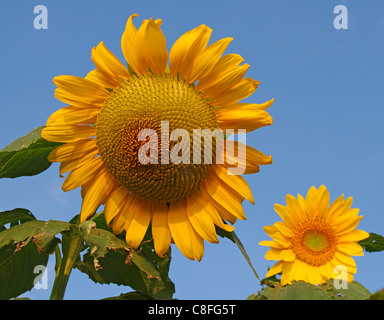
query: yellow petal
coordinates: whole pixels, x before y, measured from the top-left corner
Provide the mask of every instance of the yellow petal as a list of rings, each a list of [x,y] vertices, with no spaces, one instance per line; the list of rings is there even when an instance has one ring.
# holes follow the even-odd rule
[[[224,73],[229,70],[232,70],[240,65],[244,60],[240,55],[236,54],[229,54],[220,58],[211,71],[205,76],[200,79],[196,87],[198,91],[203,91],[210,87],[214,83],[218,81],[219,75]]]
[[[100,169],[104,166],[103,162],[99,156],[90,160],[82,166],[72,171],[68,176],[64,182],[62,188],[65,191],[69,191],[74,189],[84,184],[88,181],[95,176]]]
[[[231,129],[235,129],[236,134],[238,129],[244,129],[250,132],[264,126],[272,125],[273,120],[269,113],[259,108],[252,108],[252,109],[247,106],[246,108],[237,107],[227,108],[219,108],[215,110],[216,118],[219,124],[219,126],[222,130]],[[271,101],[273,102],[273,98]]]
[[[227,139],[225,145],[225,152],[224,156],[225,160],[225,165],[228,167],[234,167],[244,168],[244,174],[248,174],[255,173],[259,171],[259,165],[266,165],[272,163],[272,156],[267,156],[263,153],[249,146],[237,141]],[[242,154],[244,152],[239,152],[239,148],[246,151]],[[236,157],[233,155],[237,155]]]
[[[291,242],[289,238],[285,236],[274,226],[264,226],[263,229],[271,238],[285,248],[289,248],[291,246]]]
[[[237,134],[241,129],[247,132],[251,132],[262,127],[268,126],[273,124],[273,119],[268,113],[261,111],[263,112],[252,112],[235,115],[233,117],[231,120],[224,120],[224,118],[220,116],[216,118],[218,122],[220,129],[224,131],[228,129],[234,129],[234,133]],[[226,115],[227,118],[230,115]],[[239,120],[233,120],[237,118]]]
[[[126,241],[131,247],[136,248],[140,245],[147,230],[151,220],[152,212],[152,204],[147,201],[142,200],[137,203],[135,207],[132,207],[133,213],[132,219],[130,220],[128,228],[126,230]]]
[[[338,243],[337,248],[339,250],[343,252],[348,255],[359,256],[360,256],[364,255],[363,251],[363,247],[361,246],[356,242],[347,242],[345,243]]]
[[[369,237],[369,233],[366,232],[362,230],[354,230],[350,232],[343,234],[338,237],[339,242],[343,243],[346,242],[352,242],[356,241],[356,242],[360,241]]]
[[[166,39],[164,35],[159,26],[155,23],[152,18],[149,20],[144,20],[142,24],[137,33],[136,42],[136,55],[137,61],[140,66],[143,73],[148,71],[148,69],[155,73],[163,73],[166,69],[168,58],[168,53],[166,47]]]
[[[191,229],[190,223],[187,216],[187,206],[185,201],[179,201],[170,203],[168,214],[168,222],[172,237],[175,243],[182,253],[183,255],[192,260],[194,260],[194,255],[192,247],[192,238],[190,229]]]
[[[280,222],[275,222],[274,225],[280,233],[287,237],[293,237],[294,235],[294,234],[291,228],[290,228],[283,222],[282,222],[278,221]]]
[[[112,220],[120,211],[123,206],[123,205],[127,200],[130,197],[129,192],[124,186],[120,186],[120,187],[115,189],[110,195],[105,203],[104,212],[105,219],[107,224],[109,224]]]
[[[281,252],[281,250],[280,249],[272,248],[271,249],[267,251],[264,257],[265,259],[270,260],[281,260],[280,256]]]
[[[282,267],[284,263],[281,261],[277,262],[271,269],[270,268],[266,275],[266,277],[270,277],[274,275],[282,272]]]
[[[199,261],[202,259],[204,251],[204,242],[203,238],[199,235],[197,233],[189,221],[186,210],[187,206],[185,199],[184,201],[172,202],[170,205],[168,215],[168,221],[171,232],[173,239],[177,246],[184,255],[191,260],[195,259]]]
[[[232,224],[234,224],[236,222],[237,218],[233,214],[218,203],[212,199],[212,201],[214,201],[213,205],[216,209],[220,215],[224,220],[228,221]]]
[[[119,234],[123,232],[124,230],[124,225],[126,221],[122,210],[120,209],[114,218],[112,222],[112,230],[114,234]]]
[[[354,281],[354,277],[353,273],[348,273],[347,276],[347,282],[352,283]]]
[[[118,187],[118,183],[114,177],[104,168],[103,168],[96,177],[93,178],[83,200],[80,217],[80,222],[84,221],[97,210],[101,203],[103,203],[110,193]]]
[[[133,215],[137,205],[140,200],[140,199],[135,196],[131,194],[128,195],[128,196],[124,198],[122,205],[123,206],[119,208],[119,210],[117,214],[114,218],[112,223],[112,227],[113,233],[118,234],[122,232],[127,229],[127,228],[131,222]]]
[[[211,197],[206,189],[205,184],[201,184],[199,187],[201,192],[201,197],[207,202],[211,204],[220,216],[223,219],[230,222],[232,224],[236,223],[237,218]],[[209,184],[210,177],[207,177],[207,181]]]
[[[336,277],[337,275],[334,274],[334,268],[331,262],[329,260],[327,263],[322,266],[324,267],[320,270],[322,277],[323,275],[323,281],[327,281],[328,280]]]
[[[329,192],[324,185],[323,185],[319,187],[318,191],[320,195],[319,198],[319,204],[318,213],[319,217],[324,217],[327,213],[330,203],[330,196]]]
[[[171,235],[168,224],[168,205],[164,203],[159,203],[158,205],[154,206],[152,214],[151,227],[152,225],[152,234],[154,241],[154,248],[158,256],[163,257],[169,249],[171,241]]]
[[[284,260],[282,267],[282,273],[280,281],[281,285],[285,286],[283,285],[291,284],[293,280],[295,280],[293,276],[295,271],[294,269],[295,261],[289,262],[285,262]]]
[[[209,99],[218,96],[223,92],[232,88],[239,84],[243,78],[246,72],[250,66],[248,63],[243,65],[229,69],[217,74],[215,79],[203,90],[202,97]]]
[[[214,106],[226,106],[237,102],[241,100],[246,98],[255,92],[260,82],[256,81],[251,78],[243,78],[238,84],[216,96],[210,100],[210,104]]]
[[[198,261],[201,261],[202,258],[204,253],[204,241],[202,237],[196,232],[194,228],[190,225],[190,232],[192,240],[192,246],[194,258]]]
[[[224,38],[210,45],[197,56],[195,60],[190,80],[190,82],[194,82],[200,79],[206,75],[211,71],[218,61],[226,49],[233,38]]]
[[[193,225],[189,225],[190,227],[190,232],[192,240],[192,245],[193,255],[196,260],[200,262],[203,257],[204,253],[204,240],[195,230],[192,226]]]
[[[307,209],[307,213],[310,218],[318,216],[318,211],[319,205],[320,195],[317,189],[313,186],[308,190],[308,191],[307,195],[305,199]]]
[[[328,220],[330,216],[331,217],[335,215],[334,214],[339,208],[339,207],[343,205],[344,201],[344,195],[342,195],[336,199],[330,206],[329,208],[325,214],[323,218],[324,219]]]
[[[48,160],[52,162],[59,162],[71,160],[80,158],[92,152],[97,151],[96,139],[84,139],[74,142],[65,144],[57,148],[50,152],[48,156]]]
[[[298,220],[302,220],[307,219],[306,210],[301,207],[298,199],[297,199],[293,196],[289,194],[287,194],[286,199],[287,208],[297,216]]]
[[[339,209],[331,216],[328,219],[329,224],[339,229],[343,228],[346,224],[350,224],[350,222],[354,221],[359,218],[359,222],[362,217],[362,216],[358,217],[359,209],[356,208],[343,210],[343,207],[339,207]],[[341,233],[341,230],[338,231]]]
[[[229,175],[228,173],[228,169],[224,166],[220,165],[216,165],[214,173],[215,172],[219,179],[222,181],[240,195],[246,199],[253,204],[255,204],[253,196],[248,184],[244,178],[242,176],[238,175]]]
[[[95,65],[105,77],[109,79],[116,87],[121,83],[121,79],[127,79],[129,76],[128,70],[125,67],[119,60],[111,51],[107,49],[102,41],[98,46],[93,48],[91,57]]]
[[[344,253],[340,251],[336,251],[334,255],[336,259],[340,262],[339,265],[349,266],[353,268],[355,272],[356,264],[355,260],[349,255]]]
[[[280,244],[274,241],[270,241],[271,240],[267,241],[263,241],[259,242],[259,245],[264,246],[265,246],[278,249],[284,249],[284,247]]]
[[[100,70],[96,69],[94,69],[87,74],[85,78],[86,79],[93,82],[102,87],[110,89],[114,89],[116,87],[116,83],[114,79],[111,79],[105,76],[104,75]]]
[[[308,282],[314,285],[318,285],[322,282],[322,278],[320,272],[319,273],[319,268],[322,268],[322,266],[318,267],[310,266],[308,266]]]
[[[308,216],[311,217],[323,217],[327,215],[327,213],[329,205],[329,193],[327,189],[322,185],[317,189],[313,186],[310,188],[307,194],[305,201],[306,211]]]
[[[332,272],[334,277],[341,274],[342,271],[346,268],[347,273],[356,273],[357,271],[356,265],[357,264],[353,263],[353,265],[349,265],[344,262],[340,259],[335,256],[334,258],[330,260],[330,263],[333,269]],[[354,263],[354,261],[353,258],[349,257],[353,260]]]
[[[132,21],[133,18],[138,16],[138,14],[134,14],[129,17],[127,22],[126,27],[121,39],[121,46],[123,54],[129,66],[133,69],[136,74],[141,74],[141,69],[137,61],[136,52],[136,46],[137,30]]]
[[[297,259],[292,263],[292,277],[294,278],[291,278],[298,281],[301,280],[307,282],[309,281],[309,276],[308,278],[309,272],[309,265],[304,262],[301,261]]]
[[[209,183],[205,180],[204,182],[206,189],[211,197],[218,203],[236,217],[242,220],[247,220],[243,210],[242,205],[242,199],[230,189],[220,184],[218,180],[211,176]],[[213,180],[216,183],[212,183]]]
[[[48,118],[46,126],[66,125],[83,124],[95,124],[97,120],[97,117],[100,111],[95,108],[81,108],[73,106],[67,106],[56,111]]]
[[[279,204],[275,204],[274,207],[275,210],[278,214],[283,220],[287,225],[288,227],[293,229],[297,226],[298,222],[298,220],[297,218],[292,211],[288,208]]]
[[[267,109],[273,104],[274,100],[275,99],[270,99],[272,100],[266,101],[267,102],[261,104],[247,103],[242,103],[240,102],[228,105],[224,107],[219,107],[219,108],[215,110],[215,113],[221,112],[225,112],[233,109],[252,110],[256,110],[254,109],[261,110],[265,110]]]
[[[363,217],[364,216],[354,217],[354,214],[350,215],[351,214],[346,214],[347,217],[349,217],[349,219],[343,219],[343,221],[339,221],[339,222],[336,229],[337,231],[337,235],[340,235],[348,233],[357,228],[358,225]],[[357,209],[356,209],[357,211],[359,210]]]
[[[43,129],[41,135],[45,140],[56,142],[61,142],[65,143],[74,142],[94,136],[96,132],[95,127],[88,125],[56,125],[54,126],[48,126]]]
[[[63,75],[54,78],[53,81],[57,87],[55,91],[55,97],[61,101],[70,105],[76,106],[82,108],[100,108],[103,104],[105,100],[109,95],[109,92],[104,88],[92,81],[79,77]]]
[[[99,150],[96,149],[89,151],[90,152],[79,158],[69,160],[61,162],[59,172],[60,176],[66,173],[81,167],[86,164],[98,155],[98,151]]]
[[[286,250],[281,250],[280,255],[280,259],[284,261],[291,261],[295,260],[296,256],[294,252],[290,249],[284,249]]]
[[[162,24],[162,19],[156,19],[154,22],[156,25],[160,27]]]
[[[191,195],[186,198],[187,204],[187,215],[190,222],[193,227],[200,236],[206,240],[212,243],[218,243],[219,241],[217,237],[215,226],[209,214],[206,213],[204,208],[199,200],[195,196]]]
[[[207,46],[212,30],[205,25],[200,26],[187,32],[180,37],[174,44],[171,49],[170,54],[170,62],[169,64],[170,74],[175,76],[180,72],[180,79],[187,79],[187,81],[190,79],[193,65],[196,58],[205,48]]]
[[[202,191],[199,194],[199,200],[202,204],[205,209],[206,213],[210,216],[214,224],[220,228],[228,232],[231,232],[236,228],[223,222],[222,218],[219,213],[215,206],[211,203],[212,201],[207,200],[207,198],[202,195]]]
[[[354,198],[350,197],[344,200],[344,196],[342,194],[342,196],[335,200],[331,205],[326,215],[327,218],[330,223],[333,223],[339,219],[339,217],[344,215],[344,213],[351,209],[353,199]]]

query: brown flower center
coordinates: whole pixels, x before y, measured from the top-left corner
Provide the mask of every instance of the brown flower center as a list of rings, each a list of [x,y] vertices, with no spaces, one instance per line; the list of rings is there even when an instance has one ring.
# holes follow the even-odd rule
[[[96,138],[100,155],[107,169],[116,177],[118,181],[134,194],[146,200],[165,202],[175,201],[184,198],[194,191],[207,176],[210,169],[215,160],[216,142],[202,139],[200,150],[196,151],[193,147],[194,129],[207,129],[213,132],[218,127],[212,108],[209,104],[194,87],[167,74],[160,75],[149,74],[141,77],[133,76],[125,81],[111,93],[103,105],[99,114],[96,126]],[[212,152],[212,162],[207,164],[204,160],[204,152]],[[201,159],[200,163],[195,163],[197,158]]]

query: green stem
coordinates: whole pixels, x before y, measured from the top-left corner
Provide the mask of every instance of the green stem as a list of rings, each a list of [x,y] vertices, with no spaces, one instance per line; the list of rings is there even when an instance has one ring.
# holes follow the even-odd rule
[[[69,242],[67,247],[65,248],[66,250],[63,249],[63,257],[57,273],[51,294],[50,299],[53,300],[62,300],[64,296],[69,277],[75,262],[79,254],[83,241],[82,237],[78,233],[74,233],[70,235],[68,240]]]
[[[56,276],[54,277],[57,277],[61,263],[62,259],[61,257],[61,253],[59,244],[57,244],[55,248],[55,266]]]

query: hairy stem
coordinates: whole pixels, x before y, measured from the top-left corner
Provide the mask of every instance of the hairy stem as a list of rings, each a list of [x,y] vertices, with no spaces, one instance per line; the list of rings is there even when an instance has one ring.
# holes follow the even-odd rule
[[[68,243],[67,246],[63,247],[63,255],[58,271],[56,272],[56,276],[50,298],[52,300],[63,300],[65,292],[69,277],[72,270],[75,262],[79,254],[83,241],[82,237],[76,232],[74,232],[69,235]]]

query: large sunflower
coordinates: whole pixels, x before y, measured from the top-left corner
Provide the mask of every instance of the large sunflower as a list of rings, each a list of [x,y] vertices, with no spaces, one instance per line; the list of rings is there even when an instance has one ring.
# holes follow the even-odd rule
[[[352,196],[345,200],[343,195],[338,198],[330,205],[330,194],[324,185],[317,190],[314,186],[310,188],[305,199],[299,194],[297,199],[291,195],[287,195],[286,199],[287,207],[276,204],[275,209],[283,221],[277,222],[273,225],[264,227],[264,230],[274,241],[261,241],[260,245],[271,247],[264,257],[269,260],[279,260],[267,273],[266,277],[281,273],[281,285],[289,284],[294,280],[302,280],[312,284],[317,285],[336,277],[345,276],[344,270],[347,276],[345,280],[349,282],[353,281],[353,276],[356,272],[356,264],[352,256],[363,256],[363,249],[357,242],[370,236],[366,231],[355,230],[363,216],[358,216],[359,209],[351,208],[352,202]]]
[[[205,144],[196,158],[202,160],[210,152],[212,163],[183,161],[179,164],[169,162],[169,155],[180,140],[172,139],[172,131],[182,129],[191,137],[195,129],[214,131],[218,129],[245,129],[249,131],[272,124],[272,117],[264,110],[272,104],[273,100],[260,104],[238,103],[257,89],[259,82],[244,76],[250,65],[244,64],[241,56],[236,54],[222,55],[233,38],[225,38],[207,46],[212,30],[204,24],[182,35],[172,46],[169,56],[169,65],[165,38],[160,28],[162,20],[144,20],[138,30],[133,23],[134,14],[128,20],[121,41],[122,50],[127,63],[127,68],[107,49],[103,42],[92,50],[92,59],[97,67],[84,78],[73,76],[60,76],[53,79],[57,87],[55,97],[69,105],[57,111],[50,116],[42,133],[43,139],[65,143],[50,153],[48,160],[61,163],[60,174],[69,173],[63,184],[63,190],[68,191],[80,187],[83,200],[81,212],[81,221],[87,220],[103,203],[106,221],[117,235],[125,230],[127,243],[136,249],[150,225],[156,252],[159,256],[163,256],[169,248],[172,239],[187,258],[201,260],[204,250],[204,239],[212,243],[218,242],[215,226],[231,232],[235,228],[224,221],[234,223],[237,218],[246,219],[242,206],[243,199],[255,203],[247,182],[239,175],[228,175],[226,171],[236,165],[242,167],[245,174],[259,172],[259,166],[272,163],[271,157],[239,142],[232,143],[234,154],[225,153],[223,162],[215,161],[217,138]],[[144,129],[162,138],[157,140],[139,139]],[[246,151],[246,155],[235,157],[241,146]],[[190,151],[181,146],[176,153]],[[151,154],[156,147],[158,152]]]

